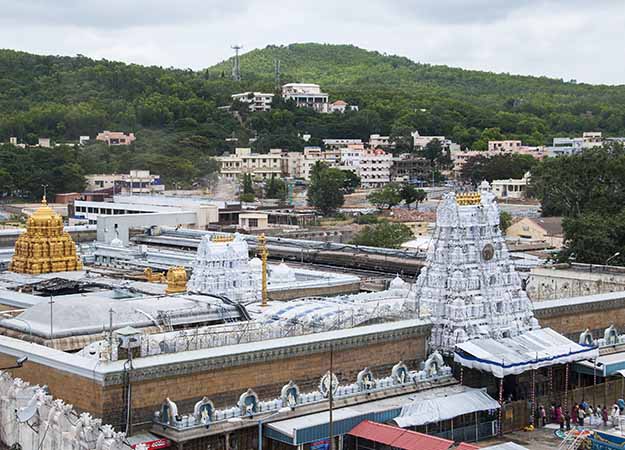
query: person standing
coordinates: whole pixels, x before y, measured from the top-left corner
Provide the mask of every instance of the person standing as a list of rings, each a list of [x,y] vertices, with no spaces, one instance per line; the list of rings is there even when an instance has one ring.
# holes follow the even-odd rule
[[[584,427],[585,412],[584,408],[581,407],[581,404],[580,407],[578,410],[578,423],[580,427]]]
[[[608,411],[606,406],[604,404],[604,406],[601,412],[603,423],[604,426],[607,427],[608,417]]]
[[[546,411],[543,405],[540,405],[539,408],[539,425],[540,427],[544,427],[546,424]]]

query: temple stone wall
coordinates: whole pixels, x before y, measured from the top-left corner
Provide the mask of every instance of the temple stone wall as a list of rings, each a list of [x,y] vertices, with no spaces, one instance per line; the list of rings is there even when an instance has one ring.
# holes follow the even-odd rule
[[[534,313],[542,326],[551,328],[577,341],[579,334],[587,329],[593,332],[593,336],[603,336],[603,330],[613,324],[619,332],[625,331],[625,292],[616,292],[612,294],[604,294],[606,299],[599,302],[584,302],[582,298],[573,299],[569,302],[564,299],[553,302],[539,302],[534,305]]]
[[[527,287],[528,296],[535,302],[555,299],[615,292],[625,290],[625,271],[617,267],[595,266],[583,264],[575,264],[573,269],[558,266],[550,267],[536,267],[531,270]]]
[[[237,358],[216,358],[194,361],[193,365],[206,364],[207,369],[190,371],[181,364],[164,364],[135,371],[132,376],[133,422],[139,427],[148,427],[153,414],[167,396],[176,401],[181,412],[189,412],[196,401],[206,396],[214,402],[217,408],[235,404],[241,394],[252,387],[262,400],[275,398],[286,383],[293,379],[304,392],[317,389],[320,378],[329,368],[329,348],[327,344],[303,344],[259,353],[250,359],[255,362],[244,364],[235,364]],[[334,369],[341,382],[354,382],[359,371],[369,366],[375,376],[389,376],[393,365],[402,360],[410,369],[419,369],[420,362],[426,359],[426,340],[430,333],[430,324],[425,324],[395,331],[335,341]],[[90,379],[28,361],[23,368],[15,371],[15,375],[33,383],[48,385],[52,394],[74,405],[77,410],[89,412],[117,428],[121,425],[123,413],[123,378],[121,373],[108,375],[103,384]],[[9,365],[15,362],[14,356],[0,355],[0,364]]]

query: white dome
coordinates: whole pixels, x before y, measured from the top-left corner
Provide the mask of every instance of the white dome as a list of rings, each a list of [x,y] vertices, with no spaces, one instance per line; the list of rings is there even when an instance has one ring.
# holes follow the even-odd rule
[[[114,247],[121,248],[125,247],[124,246],[123,241],[117,237],[112,240],[111,239],[110,245]]]
[[[406,283],[398,276],[397,276],[390,282],[389,287],[389,289],[404,289]]]
[[[262,270],[262,260],[257,257],[253,257],[249,262],[249,264],[250,268],[258,270]]]
[[[273,267],[271,271],[271,277],[273,282],[287,282],[295,280],[295,276],[293,270],[289,267],[283,262],[277,266]]]

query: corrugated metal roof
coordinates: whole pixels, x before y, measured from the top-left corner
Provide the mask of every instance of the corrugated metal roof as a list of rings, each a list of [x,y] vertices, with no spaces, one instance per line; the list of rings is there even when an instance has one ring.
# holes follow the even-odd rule
[[[447,450],[453,443],[453,441],[407,430],[366,420],[358,425],[347,434],[385,444],[397,448],[407,450]]]

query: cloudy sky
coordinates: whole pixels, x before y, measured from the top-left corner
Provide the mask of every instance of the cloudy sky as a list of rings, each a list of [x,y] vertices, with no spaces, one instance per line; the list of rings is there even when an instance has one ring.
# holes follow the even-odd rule
[[[272,44],[285,44],[298,42],[350,43],[364,48],[406,56],[420,62],[500,72],[540,75],[596,83],[625,84],[625,0],[271,0],[0,0],[0,46],[43,54],[83,55],[137,63],[198,69],[220,62],[231,54],[230,45],[240,42],[246,50]]]

